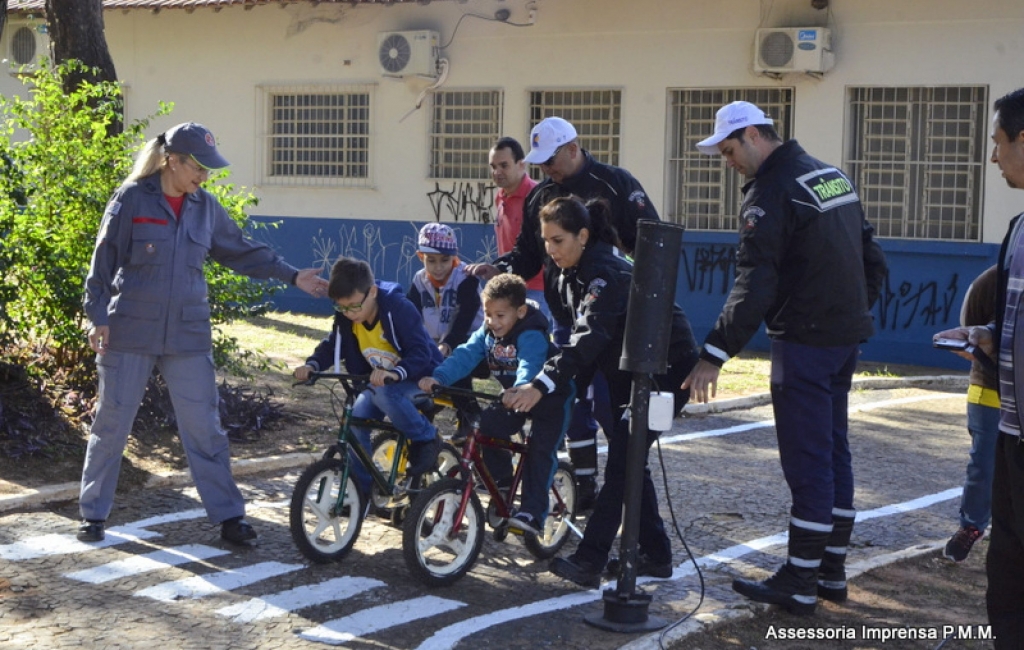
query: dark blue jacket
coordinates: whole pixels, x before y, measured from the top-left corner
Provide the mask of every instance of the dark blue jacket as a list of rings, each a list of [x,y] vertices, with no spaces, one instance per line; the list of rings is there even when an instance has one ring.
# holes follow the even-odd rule
[[[377,291],[378,318],[381,322],[385,339],[394,346],[401,359],[394,371],[400,375],[401,380],[417,380],[431,374],[435,367],[441,363],[443,357],[427,332],[420,315],[412,303],[405,295],[401,286],[396,283],[377,281]],[[340,358],[344,363],[346,371],[355,374],[369,374],[373,369],[360,350],[353,328],[354,323],[342,313],[336,313],[331,332],[317,347],[305,363],[318,371],[329,369],[334,365],[334,354],[337,338],[341,337]]]

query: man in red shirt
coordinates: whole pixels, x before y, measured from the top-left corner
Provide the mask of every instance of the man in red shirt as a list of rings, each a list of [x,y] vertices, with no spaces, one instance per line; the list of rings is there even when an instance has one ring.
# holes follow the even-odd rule
[[[498,252],[499,256],[508,253],[514,247],[522,226],[524,205],[526,197],[537,183],[526,172],[525,152],[519,142],[510,137],[501,137],[490,151],[489,162],[492,178],[498,189],[495,200],[496,212],[495,226]],[[543,270],[527,281],[527,297],[538,304],[540,309],[550,321],[551,315],[544,296]]]

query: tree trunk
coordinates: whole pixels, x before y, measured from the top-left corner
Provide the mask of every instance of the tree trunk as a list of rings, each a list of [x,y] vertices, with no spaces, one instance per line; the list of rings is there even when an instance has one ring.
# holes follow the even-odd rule
[[[117,82],[116,72],[105,38],[102,0],[45,0],[45,9],[53,56],[53,63],[57,65],[74,58],[85,64],[88,70],[71,72],[64,81],[64,91],[69,94],[84,81],[94,82],[101,81]],[[110,131],[118,133],[122,125],[119,121]]]

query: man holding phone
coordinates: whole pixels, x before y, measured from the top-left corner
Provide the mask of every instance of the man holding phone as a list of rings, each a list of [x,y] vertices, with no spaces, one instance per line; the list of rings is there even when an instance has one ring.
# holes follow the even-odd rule
[[[1024,447],[1021,443],[1024,399],[1024,363],[1016,363],[1016,358],[1024,353],[1024,333],[1018,334],[1016,328],[1024,314],[1024,220],[1021,214],[1011,220],[999,254],[995,317],[988,325],[955,328],[938,333],[935,337],[966,340],[998,362],[1000,410],[999,435],[996,445],[992,492],[990,544],[986,564],[988,587],[986,597],[989,620],[996,650],[1018,650],[1024,646]],[[994,145],[990,161],[997,164],[1008,185],[1015,189],[1024,189],[1024,87],[1002,97],[995,102],[991,135]],[[957,354],[970,355],[965,350]]]

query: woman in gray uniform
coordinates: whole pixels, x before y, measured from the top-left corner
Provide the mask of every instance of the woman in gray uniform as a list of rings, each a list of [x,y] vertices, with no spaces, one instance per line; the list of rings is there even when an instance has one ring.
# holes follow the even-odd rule
[[[225,168],[229,163],[218,153],[213,135],[202,124],[181,123],[146,144],[129,176],[109,201],[101,223],[85,289],[85,311],[90,321],[89,342],[98,355],[99,397],[84,464],[80,497],[81,524],[77,539],[92,542],[104,540],[104,523],[112,508],[122,454],[154,366],[158,368],[168,387],[190,469],[210,521],[221,524],[221,538],[238,545],[257,538],[257,533],[244,519],[244,500],[231,475],[229,442],[220,425],[207,288],[203,268],[207,256],[239,273],[259,279],[273,278],[295,285],[313,296],[325,296],[327,284],[316,269],[296,270],[267,246],[248,239],[213,196],[200,187],[211,169]]]

